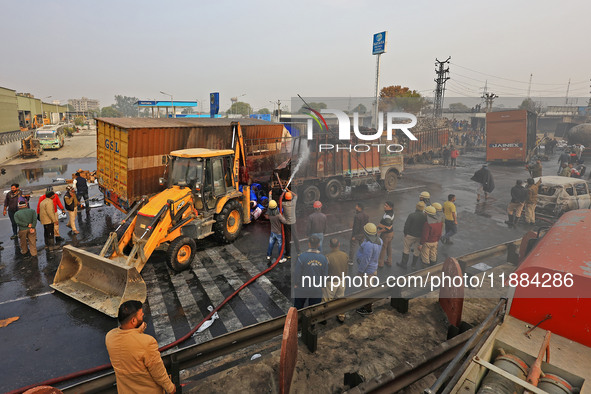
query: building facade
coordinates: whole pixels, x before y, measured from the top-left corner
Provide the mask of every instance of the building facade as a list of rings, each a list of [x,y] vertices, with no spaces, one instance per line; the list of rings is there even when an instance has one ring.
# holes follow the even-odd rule
[[[100,111],[100,105],[99,100],[91,99],[84,97],[80,99],[69,99],[68,104],[72,106],[76,112]]]

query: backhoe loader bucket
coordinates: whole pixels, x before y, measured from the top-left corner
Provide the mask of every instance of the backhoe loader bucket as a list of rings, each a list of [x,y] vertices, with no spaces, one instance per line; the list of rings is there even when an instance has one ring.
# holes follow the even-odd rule
[[[62,258],[51,287],[111,317],[117,317],[119,306],[124,302],[130,300],[138,300],[145,303],[147,293],[145,283],[135,267],[126,266],[124,262],[109,259],[66,244],[63,248]]]

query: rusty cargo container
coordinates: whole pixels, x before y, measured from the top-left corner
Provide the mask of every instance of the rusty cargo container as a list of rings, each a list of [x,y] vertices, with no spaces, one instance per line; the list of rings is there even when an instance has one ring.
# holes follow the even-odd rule
[[[406,138],[405,137],[404,152],[405,160],[410,163],[415,163],[426,162],[435,157],[441,156],[442,151],[444,146],[449,144],[449,135],[450,133],[448,128],[433,128],[428,130],[416,131],[413,130],[414,135],[417,137],[417,141],[412,141]]]
[[[491,112],[486,114],[486,161],[509,162],[524,163],[528,161],[529,155],[535,147],[536,139],[537,115],[532,112],[524,110],[516,110],[512,111]]]
[[[346,186],[358,186],[377,183],[387,190],[395,190],[398,179],[404,168],[402,154],[398,152],[389,152],[386,147],[394,142],[383,139],[367,142],[354,137],[347,141],[339,141],[334,134],[323,132],[317,132],[311,140],[302,137],[294,139],[291,160],[284,163],[279,169],[279,174],[283,181],[287,181],[292,171],[300,164],[299,169],[295,174],[290,187],[296,190],[305,204],[310,204],[322,197],[331,200],[339,199]],[[329,149],[319,149],[328,145],[333,147]],[[383,145],[378,148],[377,144]]]
[[[144,195],[156,193],[162,190],[158,180],[164,175],[167,154],[175,150],[199,147],[213,149],[228,149],[232,144],[231,119],[223,119],[197,118],[193,119],[153,118],[97,118],[97,176],[100,188],[107,202],[112,204],[122,211],[126,211]],[[286,156],[286,147],[291,141],[282,124],[250,119],[241,119],[240,123],[243,131],[247,160],[247,168],[252,179],[259,181],[269,181],[274,168],[284,161]]]

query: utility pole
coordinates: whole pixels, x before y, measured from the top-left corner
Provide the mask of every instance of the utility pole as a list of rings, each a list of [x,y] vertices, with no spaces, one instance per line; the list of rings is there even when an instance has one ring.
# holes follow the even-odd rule
[[[528,99],[530,98],[531,86],[533,74],[534,73],[530,74],[529,84],[528,87],[527,97]]]
[[[568,83],[567,88],[565,101],[565,105],[568,105],[568,98],[570,87],[571,80],[570,77]]]
[[[487,92],[486,94],[485,92],[481,98],[484,99],[485,103],[485,113],[492,112],[492,108],[494,99],[500,97],[493,93],[489,93]]]
[[[435,96],[434,103],[434,112],[433,114],[435,118],[441,117],[442,113],[444,96],[445,90],[445,85],[446,81],[450,79],[448,76],[449,71],[449,67],[445,68],[446,65],[450,63],[451,56],[450,55],[446,61],[440,61],[436,58],[435,66],[437,67],[435,70],[437,77],[434,81],[436,82]]]

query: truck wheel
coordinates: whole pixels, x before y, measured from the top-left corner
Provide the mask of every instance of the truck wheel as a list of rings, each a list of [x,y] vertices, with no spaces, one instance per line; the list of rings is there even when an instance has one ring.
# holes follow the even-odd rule
[[[243,221],[242,218],[242,206],[237,200],[230,200],[224,207],[221,212],[217,216],[214,226],[216,234],[222,242],[229,243],[237,239],[241,231]]]
[[[384,186],[387,191],[391,191],[395,190],[398,181],[398,177],[396,172],[392,170],[386,174],[386,176],[384,182]]]
[[[315,201],[319,200],[321,195],[320,191],[318,187],[314,185],[309,185],[304,188],[303,196],[303,200],[306,205],[310,205],[314,203]]]
[[[337,179],[332,179],[326,184],[325,189],[325,193],[326,197],[330,200],[334,200],[338,199],[341,195],[343,190],[343,186],[341,182]]]
[[[196,252],[196,243],[192,238],[186,237],[179,237],[172,241],[168,249],[167,254],[168,263],[174,271],[179,272],[190,268],[192,262]]]

